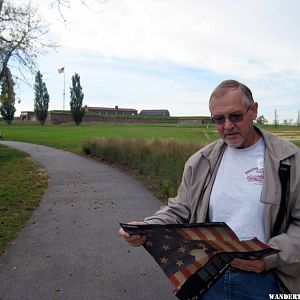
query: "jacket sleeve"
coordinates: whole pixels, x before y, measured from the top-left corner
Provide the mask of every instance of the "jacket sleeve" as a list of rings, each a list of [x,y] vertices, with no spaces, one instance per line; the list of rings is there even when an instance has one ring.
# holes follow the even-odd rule
[[[145,218],[144,222],[150,224],[168,224],[185,223],[189,223],[190,218],[191,214],[190,203],[190,195],[191,191],[190,187],[191,175],[192,172],[188,162],[187,162],[185,166],[183,174],[181,183],[178,190],[177,196],[174,198],[169,198],[167,206],[162,207],[152,216]]]
[[[277,249],[282,251],[277,254],[267,257],[265,257],[266,270],[271,270],[269,269],[275,268],[280,272],[290,276],[295,277],[299,276],[300,268],[300,250],[299,237],[291,236],[287,233],[283,233],[279,235],[272,238],[268,243],[270,247]]]
[[[285,230],[280,234],[271,238],[268,243],[272,247],[281,251],[277,254],[265,258],[266,267],[267,269],[276,268],[280,272],[289,276],[294,277],[299,277],[300,271],[300,156],[299,151],[296,155],[296,159],[290,164],[295,167],[292,168],[290,184],[289,197],[289,203],[288,208],[289,218],[287,230]]]

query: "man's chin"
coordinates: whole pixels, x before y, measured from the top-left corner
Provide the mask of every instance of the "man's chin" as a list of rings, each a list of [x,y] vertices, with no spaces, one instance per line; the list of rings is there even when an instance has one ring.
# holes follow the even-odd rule
[[[241,147],[242,144],[242,140],[240,139],[235,139],[237,138],[234,139],[225,137],[224,140],[224,142],[230,146],[230,147],[237,148]]]

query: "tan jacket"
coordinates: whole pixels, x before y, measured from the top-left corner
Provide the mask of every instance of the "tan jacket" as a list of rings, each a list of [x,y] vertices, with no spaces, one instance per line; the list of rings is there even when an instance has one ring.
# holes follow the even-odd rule
[[[264,209],[264,217],[265,235],[269,245],[274,248],[281,250],[281,252],[265,258],[266,266],[266,270],[274,269],[277,274],[286,287],[293,293],[300,293],[300,149],[290,142],[282,140],[278,138],[266,131],[256,128],[260,132],[264,139],[265,143],[264,182],[261,197],[261,201],[265,204]],[[179,188],[177,197],[169,199],[168,206],[163,207],[152,216],[145,219],[145,222],[150,223],[168,224],[173,223],[196,223],[204,222],[207,216],[209,199],[214,180],[226,145],[222,140],[217,140],[192,155],[186,163],[181,184]],[[276,218],[279,209],[281,197],[281,185],[278,173],[280,162],[291,165],[290,186],[288,208],[288,217],[287,224],[283,224],[279,235],[271,238],[271,234]]]

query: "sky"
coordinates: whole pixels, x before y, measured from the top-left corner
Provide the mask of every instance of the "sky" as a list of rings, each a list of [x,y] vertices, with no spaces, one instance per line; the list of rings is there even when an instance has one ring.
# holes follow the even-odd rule
[[[252,91],[254,98],[259,104],[259,115],[263,114],[269,122],[273,122],[275,108],[281,123],[285,119],[296,122],[300,105],[300,20],[299,16],[300,0],[184,0],[85,0],[90,8],[83,5],[80,0],[70,0],[70,8],[62,8],[63,15],[69,21],[64,24],[56,7],[49,6],[53,1],[31,0],[31,3],[39,7],[40,12],[49,23],[50,27],[49,38],[61,46],[38,59],[38,65],[48,89],[50,97],[50,110],[59,109],[69,109],[71,78],[76,72],[80,75],[84,96],[83,104],[89,106],[134,108],[139,111],[143,109],[169,109],[171,116],[198,116],[209,115],[208,102],[211,92],[224,79],[236,79],[247,85]],[[22,111],[33,110],[34,91],[31,85],[21,83],[15,92],[22,102],[16,104],[17,116]],[[65,74],[58,74],[57,69],[65,66]],[[34,76],[28,75],[29,82],[34,84]],[[64,80],[65,78],[65,106],[63,102]]]

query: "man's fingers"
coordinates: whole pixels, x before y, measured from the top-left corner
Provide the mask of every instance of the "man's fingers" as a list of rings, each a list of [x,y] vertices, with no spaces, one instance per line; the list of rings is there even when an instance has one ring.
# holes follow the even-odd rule
[[[134,246],[139,246],[143,244],[146,240],[146,236],[145,235],[141,235],[137,234],[139,235],[132,235],[128,238],[126,239],[128,243],[129,243]]]
[[[263,260],[262,259],[252,260],[248,260],[236,258],[231,262],[231,266],[245,271],[252,272],[260,273],[264,271],[265,269],[265,264]]]
[[[130,237],[130,235],[126,232],[122,229],[124,228],[120,228],[118,232],[118,233],[122,238],[126,239]]]
[[[123,228],[120,228],[118,234],[124,239],[131,245],[136,247],[141,245],[146,242],[147,237],[144,235],[137,234],[135,235],[131,235],[124,231]]]

